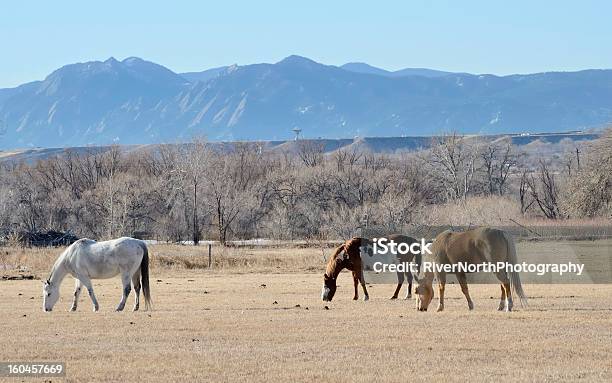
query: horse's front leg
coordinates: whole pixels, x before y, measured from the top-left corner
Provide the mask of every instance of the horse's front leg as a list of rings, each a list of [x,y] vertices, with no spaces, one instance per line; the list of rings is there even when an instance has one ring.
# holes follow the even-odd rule
[[[413,278],[411,273],[409,272],[407,273],[408,287],[404,299],[407,300],[412,298],[412,293],[411,295],[412,290],[412,286]]]
[[[468,305],[469,310],[473,310],[474,308],[474,304],[469,294],[466,275],[463,273],[457,273],[456,276],[460,284],[463,293],[466,298]]]
[[[439,298],[439,304],[437,309],[438,313],[444,310],[444,298],[446,279],[446,273],[442,272],[438,274],[438,278]]]
[[[79,279],[75,279],[75,288],[73,302],[71,308],[69,310],[73,312],[77,310],[78,301],[82,287],[82,285]]]
[[[367,291],[364,275],[362,270],[360,270],[359,275],[359,280],[361,284],[364,294],[364,301],[368,301],[369,299],[369,295]]]
[[[352,273],[354,284],[354,295],[353,300],[358,300],[358,289],[359,279],[357,271]]]
[[[124,309],[126,302],[131,290],[131,275],[127,272],[123,272],[121,277],[122,281],[123,288],[122,297],[117,307],[116,306],[116,311],[121,311]]]
[[[83,275],[79,275],[78,278],[83,285],[85,286],[92,301],[93,305],[93,311],[95,312],[99,311],[99,305],[94,293],[93,287],[91,281],[89,277]]]

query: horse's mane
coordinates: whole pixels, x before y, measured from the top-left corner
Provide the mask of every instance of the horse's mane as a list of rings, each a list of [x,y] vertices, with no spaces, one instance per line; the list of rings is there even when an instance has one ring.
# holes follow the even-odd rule
[[[363,238],[357,237],[353,237],[342,244],[335,249],[327,263],[326,270],[326,275],[333,276],[337,266],[337,257],[343,250],[349,257],[350,260],[356,257],[360,257],[360,248],[364,242],[370,242],[370,240]]]
[[[342,251],[345,251],[346,242],[336,248],[327,262],[325,275],[332,276],[335,270],[337,257]]]

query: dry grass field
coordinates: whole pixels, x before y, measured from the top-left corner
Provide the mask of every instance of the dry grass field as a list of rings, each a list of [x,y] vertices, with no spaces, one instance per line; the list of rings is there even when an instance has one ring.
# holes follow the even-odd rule
[[[70,276],[63,282],[61,299],[52,313],[42,313],[41,283],[37,280],[0,280],[0,361],[65,361],[67,366],[66,381],[160,381],[427,381],[612,381],[612,285],[526,285],[525,290],[530,297],[530,306],[511,313],[496,312],[499,287],[490,285],[471,285],[476,310],[469,312],[458,286],[447,286],[446,312],[415,312],[414,301],[389,301],[394,286],[370,285],[370,302],[352,301],[351,278],[347,272],[340,276],[338,292],[332,303],[319,301],[323,267],[322,249],[233,249],[217,256],[212,271],[201,268],[207,261],[204,251],[187,247],[153,246],[152,289],[154,312],[113,312],[121,293],[119,279],[94,281],[102,312],[93,313],[86,293],[82,294],[78,313],[68,313],[73,285]],[[0,262],[42,276],[60,250],[0,250],[5,252]],[[0,275],[15,273],[0,266]],[[541,246],[527,243],[518,247]]]

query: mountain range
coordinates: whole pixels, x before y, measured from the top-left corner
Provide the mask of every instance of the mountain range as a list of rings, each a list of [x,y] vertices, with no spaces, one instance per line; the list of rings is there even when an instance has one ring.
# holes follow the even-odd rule
[[[491,134],[574,130],[602,126],[612,121],[612,70],[591,70],[502,76],[444,72],[427,69],[412,68],[391,72],[362,63],[351,63],[340,66],[324,65],[300,56],[290,56],[274,64],[232,65],[198,72],[176,73],[160,65],[134,57],[120,61],[113,59],[67,65],[54,71],[44,79],[8,89],[0,89],[0,148],[31,147],[61,147],[117,143],[139,144],[181,141],[202,134],[210,140],[284,140],[293,137],[292,129],[300,128],[304,137],[352,138],[356,136],[422,136],[454,131],[466,134]]]

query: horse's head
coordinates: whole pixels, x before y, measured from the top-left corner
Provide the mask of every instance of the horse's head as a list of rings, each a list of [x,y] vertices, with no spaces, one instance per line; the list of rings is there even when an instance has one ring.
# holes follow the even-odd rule
[[[321,297],[323,301],[332,301],[333,297],[335,294],[337,287],[336,282],[336,278],[329,276],[326,273],[324,276],[324,284],[322,290]]]
[[[336,249],[327,264],[326,271],[324,275],[324,284],[322,290],[321,297],[323,301],[331,301],[337,289],[336,278],[340,271],[350,265],[350,258],[347,244],[343,244]]]
[[[416,301],[416,309],[419,311],[426,311],[434,296],[433,283],[433,273],[428,273],[421,278],[416,278],[417,285],[415,289]]]
[[[43,309],[46,313],[52,311],[53,307],[59,298],[59,289],[57,285],[52,283],[49,279],[43,282]]]
[[[419,276],[415,278],[417,285],[415,289],[416,301],[416,309],[419,311],[427,311],[427,309],[434,297],[434,290],[433,288],[434,272],[422,272]],[[431,248],[431,254],[423,256],[430,262],[436,262],[439,258],[441,256],[445,257],[445,249],[452,232],[448,230],[441,233],[432,241],[427,241],[427,243],[432,243]]]

